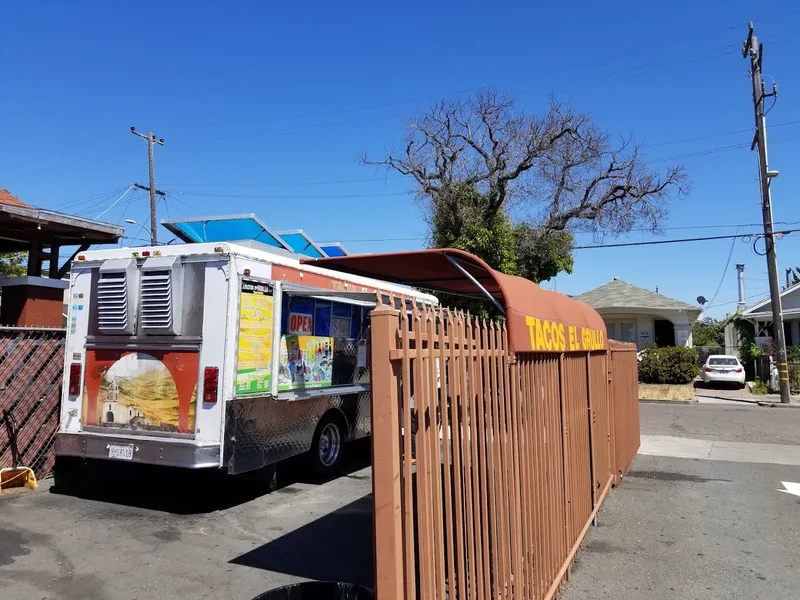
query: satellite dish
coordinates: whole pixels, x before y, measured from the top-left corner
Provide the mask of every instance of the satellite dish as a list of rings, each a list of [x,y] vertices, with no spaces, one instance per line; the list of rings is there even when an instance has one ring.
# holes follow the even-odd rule
[[[707,302],[706,298],[703,296],[698,296],[697,299],[698,304],[702,305],[701,306],[706,304]]]

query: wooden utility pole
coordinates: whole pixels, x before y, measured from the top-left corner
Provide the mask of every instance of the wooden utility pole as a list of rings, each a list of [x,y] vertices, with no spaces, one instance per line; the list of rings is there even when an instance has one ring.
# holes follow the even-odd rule
[[[144,186],[140,184],[135,184],[135,187],[149,191],[150,203],[150,223],[151,245],[157,245],[157,227],[156,204],[156,195],[165,196],[164,192],[155,189],[154,160],[154,144],[164,145],[164,139],[162,138],[157,140],[152,132],[146,134],[138,133],[132,125],[130,129],[133,134],[146,140],[148,147],[149,175],[149,186]]]
[[[771,180],[778,175],[778,171],[769,171],[768,162],[764,99],[777,96],[777,87],[774,83],[772,93],[766,93],[762,78],[762,68],[763,46],[754,34],[754,25],[750,22],[748,36],[743,46],[743,57],[750,59],[751,66],[750,73],[752,81],[756,131],[751,150],[758,149],[764,235],[773,319],[773,338],[777,346],[777,366],[781,399],[781,403],[790,403],[790,393],[787,360],[786,342],[784,331],[773,222],[771,199]]]

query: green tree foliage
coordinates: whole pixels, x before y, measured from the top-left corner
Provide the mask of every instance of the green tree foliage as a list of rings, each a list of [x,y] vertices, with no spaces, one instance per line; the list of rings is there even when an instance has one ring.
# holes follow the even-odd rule
[[[755,341],[755,327],[753,323],[749,321],[739,318],[736,314],[731,319],[737,332],[740,345],[739,356],[743,362],[748,363],[762,356],[763,352],[757,345]]]
[[[517,274],[517,256],[514,237],[514,230],[508,217],[501,211],[488,216],[488,199],[472,187],[460,185],[456,185],[438,196],[431,217],[431,241],[433,247],[462,249],[481,258],[494,268],[509,274]]]
[[[701,347],[723,347],[725,344],[724,330],[729,320],[718,320],[707,316],[706,318],[696,321],[692,329],[692,333],[694,346]]]
[[[415,179],[418,197],[428,218],[433,247],[456,247],[476,254],[496,269],[540,282],[573,268],[572,247],[574,232],[591,232],[596,237],[624,234],[639,226],[656,232],[666,213],[667,200],[687,191],[688,180],[682,166],[670,167],[660,174],[649,168],[638,146],[627,139],[614,144],[609,134],[597,128],[587,114],[578,113],[554,100],[542,115],[532,115],[515,107],[513,100],[495,91],[482,91],[468,100],[443,100],[407,121],[407,134],[401,152],[390,152],[387,157],[376,161],[362,155],[363,164],[380,165]]]
[[[27,257],[26,253],[2,253],[0,256],[0,277],[13,277],[24,276],[26,272]]]

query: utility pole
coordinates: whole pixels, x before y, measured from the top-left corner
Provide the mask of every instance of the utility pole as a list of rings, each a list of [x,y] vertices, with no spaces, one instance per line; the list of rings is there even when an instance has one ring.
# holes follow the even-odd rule
[[[780,390],[781,403],[790,403],[790,395],[787,360],[786,342],[784,331],[773,223],[770,186],[773,178],[777,176],[778,172],[769,170],[768,163],[764,99],[777,96],[777,87],[774,83],[772,92],[767,95],[762,79],[763,46],[754,34],[754,26],[750,21],[748,37],[743,46],[743,57],[750,59],[750,74],[753,86],[753,96],[756,132],[750,151],[758,147],[762,212],[766,253],[773,318],[773,338],[777,346],[777,366]]]
[[[164,196],[165,192],[155,189],[154,158],[154,144],[164,145],[164,139],[162,138],[157,140],[154,133],[143,134],[136,131],[133,125],[130,129],[133,134],[146,140],[148,147],[149,173],[149,186],[144,186],[140,184],[134,184],[135,187],[149,191],[150,205],[150,222],[151,244],[157,246],[157,228],[156,205],[156,195]]]

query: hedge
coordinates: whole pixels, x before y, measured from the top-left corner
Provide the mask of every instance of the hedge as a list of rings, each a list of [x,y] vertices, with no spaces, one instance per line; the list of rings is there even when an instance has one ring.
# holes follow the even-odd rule
[[[674,384],[689,384],[695,379],[699,372],[697,351],[693,348],[685,347],[648,348],[644,353],[639,368],[639,380],[643,383]]]

